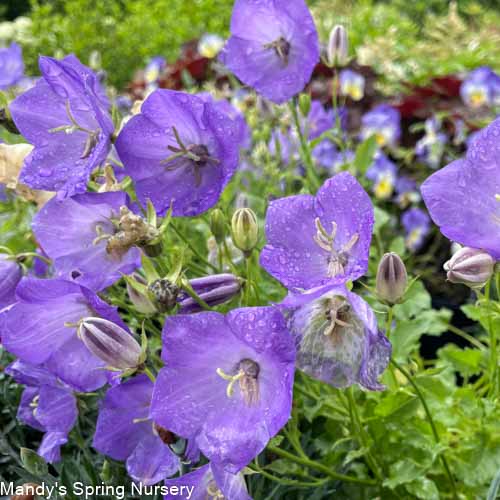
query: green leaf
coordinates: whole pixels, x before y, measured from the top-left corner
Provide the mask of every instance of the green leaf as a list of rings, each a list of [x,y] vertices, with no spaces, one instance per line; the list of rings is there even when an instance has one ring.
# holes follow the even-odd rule
[[[439,500],[440,498],[439,492],[435,482],[425,477],[421,477],[405,485],[405,489],[411,494],[420,499],[427,500]]]
[[[402,484],[414,481],[424,474],[425,470],[417,463],[413,460],[408,458],[395,463],[390,466],[390,477],[383,482],[383,485],[391,489],[393,489]]]
[[[23,465],[26,470],[35,476],[42,477],[48,475],[48,467],[44,459],[31,449],[25,448],[20,448],[20,457]]]
[[[499,471],[492,482],[488,491],[487,500],[495,500],[497,499],[500,488],[500,469]]]
[[[374,232],[376,233],[380,232],[381,228],[387,224],[390,220],[390,216],[387,212],[376,206],[374,208],[375,221],[374,228]]]
[[[375,153],[377,148],[377,143],[375,137],[371,136],[357,147],[354,162],[358,172],[362,175],[364,175],[371,164]]]
[[[457,371],[464,377],[468,377],[480,373],[481,369],[481,363],[484,357],[483,353],[479,349],[467,348],[461,349],[455,345],[449,344],[439,350],[438,354],[440,358],[449,362],[453,367]]]
[[[380,401],[374,410],[374,415],[381,417],[388,417],[402,419],[407,418],[415,414],[419,407],[419,402],[415,396],[406,392],[406,391],[401,390],[397,392],[389,394]]]

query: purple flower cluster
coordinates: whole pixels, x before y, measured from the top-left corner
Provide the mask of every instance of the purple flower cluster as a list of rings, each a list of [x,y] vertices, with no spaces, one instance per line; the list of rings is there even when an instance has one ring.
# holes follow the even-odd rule
[[[252,281],[229,274],[218,274],[187,280],[183,263],[162,277],[164,261],[150,261],[146,255],[158,257],[172,217],[198,216],[216,205],[239,165],[240,153],[251,146],[252,136],[243,114],[226,100],[217,101],[205,93],[193,94],[155,88],[166,61],[154,57],[146,69],[149,96],[115,133],[108,100],[97,75],[72,55],[61,60],[40,57],[41,79],[12,102],[9,110],[21,134],[34,146],[23,165],[20,181],[32,188],[57,192],[33,218],[32,230],[45,265],[36,265],[24,278],[18,257],[1,255],[0,334],[3,347],[18,358],[6,371],[25,387],[18,412],[19,420],[45,433],[38,452],[49,462],[56,462],[76,420],[79,393],[103,390],[92,447],[104,455],[123,462],[132,480],[149,486],[173,476],[187,465],[193,468],[184,476],[166,481],[166,485],[192,484],[197,498],[249,499],[242,471],[286,424],[291,415],[295,368],[341,389],[356,383],[369,390],[384,389],[378,379],[390,360],[391,344],[378,329],[373,311],[350,285],[367,271],[375,213],[368,194],[351,174],[344,171],[326,180],[315,195],[301,194],[271,201],[266,218],[267,243],[259,256],[262,267],[288,289],[288,296],[278,305],[236,308],[224,314],[205,310],[229,300]],[[273,102],[283,103],[304,89],[319,58],[318,36],[310,13],[303,0],[236,0],[230,34],[220,58],[235,75]],[[295,133],[274,132],[271,144],[286,162],[297,159],[304,140],[314,142],[312,158],[331,174],[353,158],[352,151],[338,151],[330,132],[345,135],[345,109],[330,110],[313,100],[306,116],[299,116]],[[119,305],[124,287],[109,289],[125,275],[129,298],[139,315],[163,314],[162,347],[156,378],[144,334],[141,345],[105,297],[110,293]],[[363,136],[375,134],[379,145],[394,145],[399,137],[399,114],[392,108],[380,106],[363,118]],[[381,154],[367,174],[382,199],[391,195],[396,181],[390,160]],[[342,92],[357,101],[363,96],[364,79],[345,69],[341,76]],[[248,208],[238,224],[231,224],[234,234],[254,222],[253,239],[258,241],[258,227]],[[257,244],[244,247],[234,240],[248,261]],[[17,68],[12,62],[3,63],[4,54],[0,50],[0,67]],[[201,453],[210,461],[197,469]],[[177,255],[169,256],[168,263],[175,268]]]

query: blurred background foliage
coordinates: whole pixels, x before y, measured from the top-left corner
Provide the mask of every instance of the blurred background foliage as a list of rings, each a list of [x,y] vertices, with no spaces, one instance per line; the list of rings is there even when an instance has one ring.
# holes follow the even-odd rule
[[[227,35],[233,0],[1,0],[0,5],[0,20],[11,20],[22,14],[32,19],[29,32],[23,27],[20,34],[4,23],[0,22],[0,39],[6,42],[17,39],[23,46],[29,72],[36,73],[38,54],[55,55],[73,52],[87,62],[91,53],[97,50],[101,54],[103,67],[107,69],[110,82],[118,87],[123,87],[137,69],[143,67],[148,58],[156,54],[163,55],[171,62],[178,56],[182,43],[209,32]],[[308,0],[315,14],[322,39],[326,40],[329,29],[336,23],[343,23],[349,28],[352,53],[363,63],[368,63],[380,73],[389,87],[401,86],[401,82],[424,83],[431,75],[457,73],[485,64],[500,69],[497,49],[500,43],[500,8],[498,0],[461,0],[454,2],[443,0]]]

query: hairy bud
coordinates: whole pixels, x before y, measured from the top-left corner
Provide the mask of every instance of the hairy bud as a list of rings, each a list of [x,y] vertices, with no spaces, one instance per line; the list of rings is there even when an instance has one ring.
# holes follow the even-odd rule
[[[327,48],[327,60],[330,66],[344,66],[348,61],[348,41],[347,32],[344,26],[340,25],[336,25],[331,31]]]
[[[493,274],[495,262],[491,255],[484,251],[467,247],[460,249],[453,255],[451,259],[444,264],[444,268],[447,272],[447,279],[451,282],[464,284],[472,288],[482,288]]]
[[[392,305],[399,302],[402,298],[405,292],[407,284],[407,273],[405,265],[397,253],[390,252],[383,255],[378,267],[376,279],[376,291],[379,298]]]
[[[92,353],[112,368],[123,370],[134,368],[140,364],[141,351],[141,347],[132,335],[119,326],[112,322],[101,318],[89,317],[82,320],[78,328],[78,336]]]
[[[127,281],[126,286],[128,295],[130,300],[134,306],[137,311],[143,314],[152,314],[158,311],[152,301],[149,297],[147,291],[145,293],[141,293],[132,286],[128,280]],[[136,281],[142,284],[146,287],[147,286],[146,282],[143,278],[136,274],[134,274],[133,277]]]
[[[150,292],[154,299],[156,307],[160,312],[167,312],[173,309],[176,305],[179,292],[179,288],[168,280],[164,278],[153,281],[148,287]]]
[[[232,231],[232,238],[236,247],[243,251],[246,256],[249,256],[252,251],[256,246],[258,241],[258,222],[255,213],[249,208],[242,208],[235,211],[233,215],[231,223]]]

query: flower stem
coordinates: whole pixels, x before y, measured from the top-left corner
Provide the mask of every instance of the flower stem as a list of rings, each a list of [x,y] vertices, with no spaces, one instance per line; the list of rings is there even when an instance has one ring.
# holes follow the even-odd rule
[[[298,105],[297,99],[295,98],[289,102],[289,106],[294,122],[298,137],[299,136],[301,157],[306,170],[306,176],[309,186],[310,193],[315,193],[320,184],[316,173],[309,146],[301,128],[297,109]]]
[[[152,372],[148,367],[144,367],[143,371],[153,383],[155,383],[156,379],[155,375]]]
[[[361,422],[353,392],[352,386],[346,390],[348,400],[352,426],[361,445],[366,451],[365,457],[370,468],[377,479],[382,483],[383,477],[379,467],[370,450],[368,440],[368,436]]]
[[[179,238],[185,243],[197,258],[205,265],[209,267],[215,272],[217,273],[218,271],[217,267],[212,264],[199,253],[198,251],[187,239],[178,229],[175,225],[171,223],[170,226],[174,231]]]
[[[391,363],[403,374],[414,389],[417,396],[420,399],[430,425],[436,443],[440,443],[440,438],[431,413],[424,397],[418,386],[409,372],[407,371],[393,359],[391,359]],[[443,453],[440,453],[440,459],[451,486],[452,488],[453,496],[456,500],[458,498],[454,479],[450,469],[446,458]]]
[[[391,332],[392,326],[393,317],[394,309],[392,305],[390,307],[389,305],[388,315],[386,323],[386,331],[385,333],[387,338],[389,338]]]
[[[269,444],[267,448],[268,451],[293,462],[318,471],[327,475],[333,479],[346,482],[362,484],[375,487],[376,483],[374,480],[359,478],[353,476],[341,474],[331,470],[329,467],[308,458],[299,457],[282,449]]]
[[[491,299],[491,292],[492,278],[486,283],[484,298],[488,307],[488,313],[487,324],[490,341],[490,385],[489,396],[494,396],[497,392],[497,370],[498,360],[497,347],[496,328],[492,324],[492,315],[489,309],[489,303]]]

